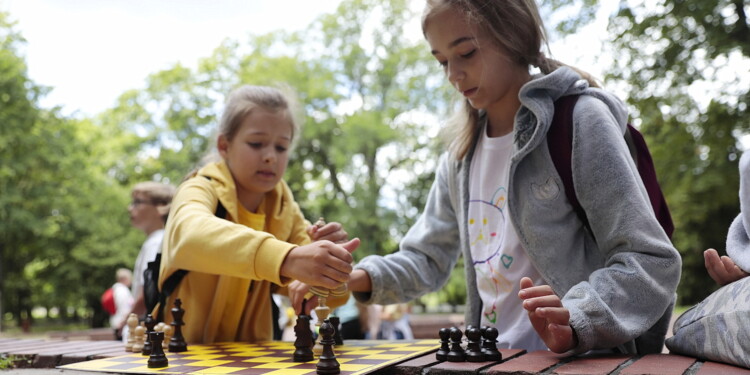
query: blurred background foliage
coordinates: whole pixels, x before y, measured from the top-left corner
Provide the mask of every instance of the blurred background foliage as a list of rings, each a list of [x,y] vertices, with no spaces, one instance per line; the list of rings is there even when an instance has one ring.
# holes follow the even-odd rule
[[[213,147],[215,128],[226,94],[239,84],[286,85],[298,95],[304,128],[285,177],[311,222],[319,216],[344,223],[348,232],[361,238],[363,245],[354,253],[357,259],[369,254],[386,254],[397,250],[399,240],[421,211],[442,146],[437,137],[440,123],[456,102],[423,40],[410,40],[404,30],[420,16],[406,0],[344,0],[334,13],[322,15],[302,31],[249,35],[246,40],[226,40],[192,69],[179,64],[147,76],[144,89],[123,92],[114,106],[91,118],[68,118],[55,108],[41,108],[38,101],[51,89],[30,81],[21,50],[25,39],[16,31],[10,14],[0,12],[0,317],[3,324],[31,319],[32,309],[40,307],[60,320],[85,321],[94,327],[106,324],[98,296],[113,283],[117,267],[131,267],[144,238],[141,232],[131,228],[126,210],[131,186],[146,179],[178,184]],[[679,292],[679,304],[694,304],[716,288],[703,268],[702,251],[713,246],[723,253],[727,227],[739,211],[737,162],[748,127],[750,41],[747,0],[657,0],[647,3],[623,0],[609,19],[609,42],[602,54],[613,58],[603,85],[623,95],[648,142],[677,227],[673,240],[685,260]],[[599,0],[543,0],[544,14],[572,14],[547,27],[558,35],[574,34],[595,20]],[[418,303],[460,305],[466,299],[462,271],[460,266],[442,291],[423,297]]]

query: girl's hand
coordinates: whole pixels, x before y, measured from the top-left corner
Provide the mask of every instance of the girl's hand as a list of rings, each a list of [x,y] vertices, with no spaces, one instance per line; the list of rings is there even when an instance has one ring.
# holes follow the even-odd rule
[[[352,269],[353,258],[351,254],[359,245],[360,240],[356,238],[339,246],[329,241],[319,241],[292,249],[287,255],[281,266],[280,275],[314,286],[318,286],[328,289],[335,289],[341,284],[347,282]]]
[[[348,241],[348,233],[343,228],[342,224],[336,222],[332,222],[323,225],[323,226],[312,225],[307,228],[307,232],[313,241],[327,240],[339,244]]]
[[[520,282],[519,298],[521,298],[523,307],[528,311],[528,315],[533,327],[551,351],[558,353],[562,353],[576,347],[578,343],[575,333],[569,323],[570,316],[569,310],[563,307],[561,299],[556,295],[548,285],[534,286],[532,280],[527,277],[523,277]]]
[[[707,249],[704,253],[705,266],[711,278],[717,283],[722,286],[734,282],[749,275],[737,266],[731,258],[727,256],[719,256],[718,252],[714,249]]]
[[[295,279],[288,287],[288,297],[290,298],[291,304],[295,311],[296,315],[304,314],[309,315],[314,307],[317,306],[317,296],[309,292],[310,286]],[[302,311],[302,303],[308,296],[304,311]]]

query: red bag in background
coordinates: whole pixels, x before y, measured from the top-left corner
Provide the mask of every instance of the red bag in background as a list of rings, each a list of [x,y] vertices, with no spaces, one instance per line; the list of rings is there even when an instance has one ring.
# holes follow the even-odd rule
[[[101,298],[101,302],[103,309],[111,315],[113,315],[116,311],[115,300],[114,302],[113,288],[109,287],[102,295]]]

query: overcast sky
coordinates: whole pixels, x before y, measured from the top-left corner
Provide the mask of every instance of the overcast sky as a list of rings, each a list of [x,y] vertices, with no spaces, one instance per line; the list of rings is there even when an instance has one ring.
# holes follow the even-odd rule
[[[53,87],[52,92],[41,102],[44,107],[62,106],[64,114],[92,115],[113,106],[117,97],[128,89],[142,88],[148,75],[170,67],[178,62],[193,68],[200,58],[209,56],[224,39],[244,40],[248,34],[256,35],[279,29],[298,30],[307,26],[320,14],[333,12],[342,0],[52,0],[0,0],[0,10],[9,12],[11,19],[17,21],[17,28],[28,42],[22,51],[28,65],[30,78],[38,84]],[[605,36],[606,16],[613,8],[605,6],[598,21],[586,31],[565,41],[564,47],[553,44],[552,49],[556,57],[598,75],[609,61],[600,59],[599,38]],[[421,9],[422,0],[411,0],[418,2]]]
[[[334,12],[341,0],[58,0],[0,0],[0,10],[9,12],[11,19],[17,21],[17,28],[28,42],[23,51],[27,62],[31,79],[38,84],[50,86],[54,89],[43,102],[44,106],[61,105],[65,114],[75,113],[91,115],[114,105],[115,99],[126,90],[143,87],[147,75],[170,67],[177,62],[193,67],[199,58],[208,56],[226,38],[242,40],[249,34],[261,34],[278,29],[295,30],[304,28],[320,14]]]

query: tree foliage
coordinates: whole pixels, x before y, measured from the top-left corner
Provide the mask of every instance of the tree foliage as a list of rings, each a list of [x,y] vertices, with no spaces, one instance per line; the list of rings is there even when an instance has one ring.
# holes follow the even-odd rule
[[[2,308],[18,320],[31,318],[31,309],[37,306],[60,310],[62,316],[76,313],[77,308],[95,306],[101,293],[114,279],[114,268],[129,264],[133,252],[122,252],[122,248],[111,244],[117,240],[126,244],[129,238],[127,216],[124,210],[127,195],[120,186],[110,183],[105,172],[96,162],[98,156],[108,152],[105,137],[87,120],[64,119],[55,109],[40,109],[38,102],[48,89],[35,84],[27,77],[25,61],[20,57],[19,47],[25,42],[15,31],[6,14],[0,13],[0,99],[2,106],[0,113],[0,187],[0,289],[2,293]],[[94,318],[100,325],[104,318],[101,314]]]

